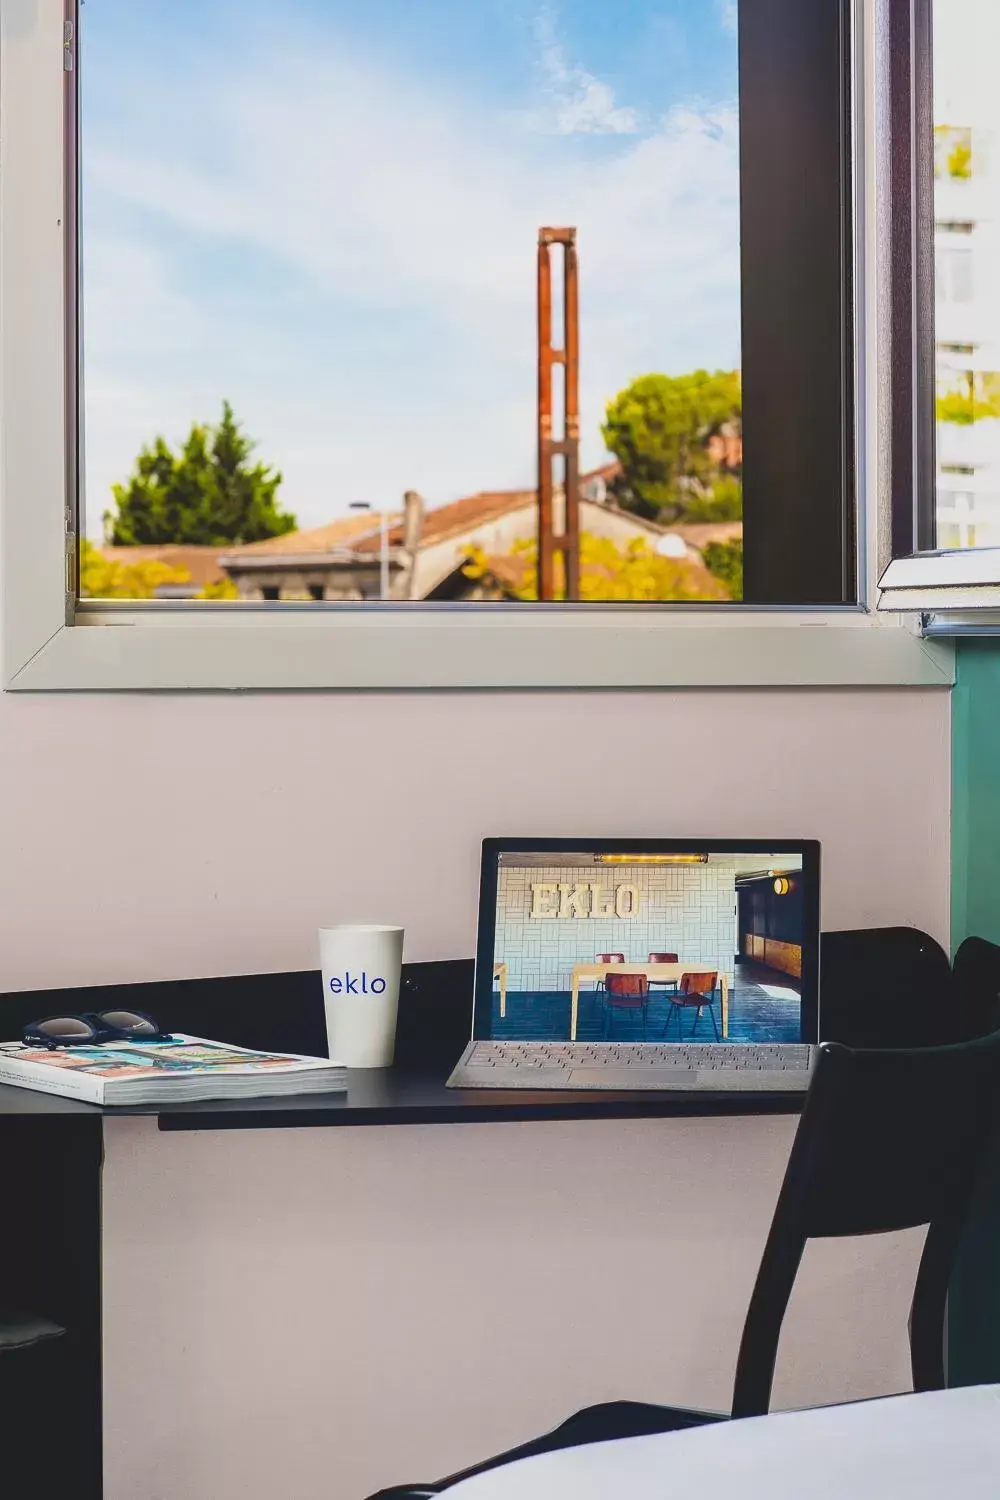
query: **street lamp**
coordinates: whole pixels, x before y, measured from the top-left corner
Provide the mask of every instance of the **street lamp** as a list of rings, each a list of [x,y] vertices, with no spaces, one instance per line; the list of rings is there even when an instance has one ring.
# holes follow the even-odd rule
[[[380,598],[383,602],[389,598],[389,566],[388,543],[388,518],[387,514],[384,510],[380,512]],[[353,510],[370,512],[372,508],[370,502],[349,502],[349,509]]]

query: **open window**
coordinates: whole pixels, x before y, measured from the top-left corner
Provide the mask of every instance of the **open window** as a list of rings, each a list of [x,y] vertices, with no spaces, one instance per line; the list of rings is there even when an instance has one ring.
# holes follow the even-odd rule
[[[891,36],[894,236],[893,279],[893,559],[881,579],[880,609],[920,611],[928,632],[991,628],[989,611],[1000,611],[1000,277],[1000,102],[990,61],[1000,43],[1000,15],[989,0],[891,0]]]
[[[858,359],[859,253],[868,165],[858,147],[870,102],[869,15],[846,0],[684,0],[665,32],[661,7],[643,0],[610,32],[556,6],[536,17],[425,0],[400,12],[390,1],[296,0],[276,20],[260,10],[234,30],[231,7],[209,0],[198,7],[198,34],[155,0],[41,0],[0,13],[0,275],[4,314],[3,645],[6,683],[17,688],[550,687],[948,680],[949,668],[905,629],[866,628],[875,486]]]

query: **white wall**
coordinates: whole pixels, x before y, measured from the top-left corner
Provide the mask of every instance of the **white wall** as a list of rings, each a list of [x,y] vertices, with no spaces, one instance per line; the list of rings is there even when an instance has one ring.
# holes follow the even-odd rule
[[[593,962],[599,953],[622,953],[630,963],[645,962],[649,952],[677,952],[680,959],[724,974],[731,985],[734,981],[734,935],[736,902],[735,865],[720,863],[692,868],[660,868],[638,865],[583,869],[561,866],[515,866],[504,861],[499,871],[495,954],[508,964],[507,984],[510,991],[569,991],[574,964]],[[638,892],[638,902],[625,918],[593,918],[588,894],[586,916],[559,917],[559,883],[579,881],[594,882],[604,908],[613,912],[616,890],[627,883]],[[532,916],[534,884],[548,882],[555,895],[550,920]],[[585,987],[592,988],[598,981],[589,980]]]
[[[740,1321],[790,1141],[790,1120],[703,1120],[161,1136],[144,1121],[109,1127],[106,1175],[106,1417],[109,1500],[358,1500],[379,1484],[427,1477],[545,1427],[578,1404],[616,1394],[722,1404],[727,1397]],[[6,988],[301,967],[313,963],[316,925],[353,917],[405,922],[410,959],[467,955],[473,950],[479,839],[485,834],[815,836],[823,841],[825,925],[911,922],[947,938],[950,708],[945,692],[787,692],[783,693],[46,698],[0,698],[0,986]],[[906,1382],[904,1319],[915,1249],[874,1240],[812,1256],[786,1344],[777,1396],[784,1404],[895,1389]]]
[[[795,1123],[788,1117],[696,1120],[401,1127],[163,1136],[150,1121],[123,1121],[108,1129],[105,1204],[107,1500],[360,1500],[386,1484],[433,1479],[547,1429],[583,1405],[620,1396],[724,1409],[729,1399],[740,1330]],[[908,1385],[904,1330],[922,1234],[810,1247],[783,1338],[775,1404],[806,1404],[879,1394]]]
[[[299,968],[315,964],[315,927],[327,921],[366,919],[405,922],[409,960],[471,955],[475,934],[480,838],[487,834],[817,837],[823,841],[823,921],[828,927],[909,921],[943,937],[947,930],[950,705],[943,691],[894,691],[357,696],[10,696],[0,698],[0,988]]]

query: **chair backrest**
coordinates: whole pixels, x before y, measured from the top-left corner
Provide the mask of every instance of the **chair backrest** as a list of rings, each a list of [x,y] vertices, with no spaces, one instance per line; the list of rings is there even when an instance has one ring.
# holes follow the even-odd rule
[[[678,954],[671,952],[648,953],[647,963],[656,964],[661,963],[665,964],[678,962]]]
[[[682,993],[687,994],[710,995],[716,989],[718,981],[718,972],[686,972],[681,976],[679,988]]]
[[[761,1415],[768,1409],[781,1324],[807,1239],[887,1232],[922,1225],[929,1225],[913,1297],[910,1322],[911,1364],[915,1391],[943,1388],[945,1299],[951,1269],[982,1154],[989,1142],[1000,1075],[1000,1031],[984,1038],[944,1048],[855,1050],[836,1044],[822,1044],[791,1152],[744,1327],[734,1387],[733,1416]]]
[[[937,1046],[966,1040],[973,1035],[956,1008],[953,977],[947,954],[932,937],[916,928],[896,927],[823,932],[820,944],[819,1039],[839,1042],[858,1048]]]
[[[622,974],[608,973],[605,977],[605,986],[608,996],[634,1002],[642,1002],[648,995],[648,980],[644,974]]]
[[[984,1035],[1000,1026],[1000,946],[979,937],[971,936],[963,941],[955,955],[953,963],[954,989],[953,1004],[956,1015],[956,1024],[961,1025],[970,1037]]]
[[[609,964],[616,963],[624,964],[625,960],[625,953],[604,953],[597,955],[596,961],[599,963],[605,963]]]

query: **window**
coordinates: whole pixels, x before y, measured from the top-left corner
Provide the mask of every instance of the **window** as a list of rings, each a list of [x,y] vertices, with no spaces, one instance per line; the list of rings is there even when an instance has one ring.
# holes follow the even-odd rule
[[[968,304],[973,301],[974,252],[970,249],[956,247],[947,243],[941,236],[935,258],[936,299],[939,309],[950,303]]]
[[[84,8],[41,0],[2,14],[0,172],[5,381],[5,672],[19,686],[494,686],[798,680],[808,660],[838,680],[943,679],[937,660],[884,630],[877,641],[777,646],[778,623],[861,604],[855,501],[859,462],[872,489],[872,438],[855,425],[856,179],[871,169],[856,147],[867,98],[846,0],[679,3],[670,17],[643,0],[610,32],[591,5],[540,8],[534,19],[503,6],[297,0],[273,23],[262,10],[237,28],[220,0],[197,6],[198,48],[181,11],[158,0],[93,0]],[[721,645],[726,614],[741,621],[740,643]]]
[[[1000,97],[984,49],[994,56],[1000,37],[996,7],[990,0],[902,0],[893,8],[897,43],[912,43],[896,53],[897,126],[905,113],[911,129],[899,128],[900,172],[911,169],[915,190],[897,221],[897,267],[908,260],[915,272],[910,290],[900,276],[894,290],[900,353],[896,363],[896,446],[894,465],[898,480],[894,562],[884,578],[886,607],[923,608],[927,613],[953,607],[988,607],[1000,604],[1000,554],[987,549],[1000,549],[1000,189]],[[965,560],[931,555],[981,550],[982,557]]]
[[[658,0],[637,0],[608,32],[597,6],[539,7],[534,15],[481,3],[302,0],[234,29],[228,0],[199,0],[199,48],[188,48],[180,12],[162,0],[93,0],[81,11],[79,47],[84,450],[79,521],[87,558],[148,548],[135,589],[160,600],[191,580],[176,547],[200,548],[213,580],[186,601],[532,602],[537,601],[851,603],[855,598],[850,469],[840,430],[850,421],[847,152],[839,125],[847,87],[847,38],[839,0],[818,0],[806,22],[788,0],[748,8],[741,44],[735,0],[682,0],[668,25]],[[795,163],[810,159],[813,185],[808,215],[794,190]],[[781,128],[764,101],[780,75],[789,108]],[[82,571],[84,598],[109,576],[99,565]],[[788,172],[770,170],[778,140]]]

